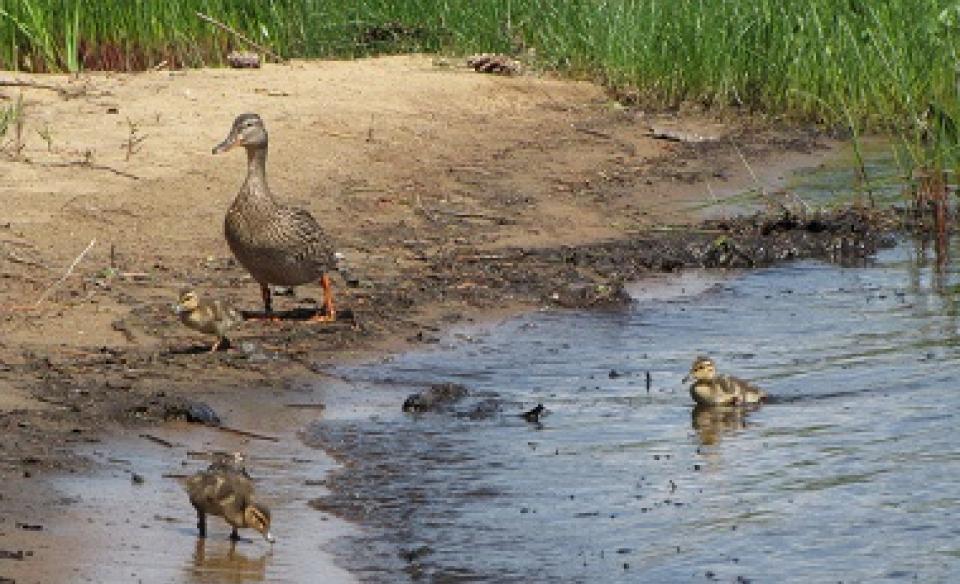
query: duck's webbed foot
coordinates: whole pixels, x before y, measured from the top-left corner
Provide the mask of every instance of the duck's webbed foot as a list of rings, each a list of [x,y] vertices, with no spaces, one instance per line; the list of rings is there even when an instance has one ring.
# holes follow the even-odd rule
[[[243,318],[250,320],[260,320],[274,322],[280,322],[282,319],[274,314],[272,306],[272,295],[269,286],[261,283],[260,286],[264,309],[262,315],[246,313]]]

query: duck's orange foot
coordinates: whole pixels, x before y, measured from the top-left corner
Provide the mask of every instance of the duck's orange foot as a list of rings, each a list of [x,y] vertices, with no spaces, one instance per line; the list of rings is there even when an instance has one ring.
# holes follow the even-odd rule
[[[243,318],[246,322],[246,320],[258,321],[276,323],[281,323],[284,319],[274,313],[250,313],[246,312],[248,313],[243,313]]]
[[[326,313],[322,313],[318,312],[318,313],[310,318],[307,322],[318,323],[328,323],[336,321],[336,312]]]

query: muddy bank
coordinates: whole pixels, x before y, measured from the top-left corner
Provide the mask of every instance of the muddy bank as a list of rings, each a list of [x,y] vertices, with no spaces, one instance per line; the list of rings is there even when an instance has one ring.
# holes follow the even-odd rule
[[[652,272],[670,272],[687,268],[757,268],[788,260],[813,258],[845,263],[862,261],[880,249],[893,245],[898,221],[896,213],[852,208],[806,215],[785,212],[777,214],[756,214],[741,218],[705,221],[699,225],[635,233],[620,239],[577,246],[529,249],[508,248],[495,253],[472,255],[469,251],[444,255],[433,263],[433,277],[446,288],[457,290],[467,287],[470,293],[491,303],[495,297],[515,297],[527,302],[533,300],[569,308],[612,306],[629,302],[629,296],[623,292],[623,282],[639,279]]]

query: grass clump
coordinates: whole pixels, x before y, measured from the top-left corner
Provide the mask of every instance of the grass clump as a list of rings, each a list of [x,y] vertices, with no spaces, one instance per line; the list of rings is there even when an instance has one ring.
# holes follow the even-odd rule
[[[890,132],[899,137],[901,161],[906,169],[921,166],[958,170],[960,5],[944,0],[840,0],[565,0],[447,0],[443,3],[424,0],[147,0],[128,3],[117,0],[0,0],[0,68],[39,71],[77,71],[83,69],[138,70],[166,61],[173,67],[218,64],[238,41],[195,16],[202,11],[286,57],[352,57],[391,52],[434,51],[462,54],[478,51],[535,52],[539,65],[603,81],[625,98],[647,105],[673,107],[690,101],[711,108],[734,108],[776,114],[860,132]]]

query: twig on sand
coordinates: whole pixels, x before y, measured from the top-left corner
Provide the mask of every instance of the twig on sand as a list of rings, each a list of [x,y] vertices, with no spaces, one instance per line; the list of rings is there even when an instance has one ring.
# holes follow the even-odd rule
[[[55,85],[19,80],[6,80],[0,79],[0,87],[26,87],[56,91],[61,96],[67,98],[73,97],[80,94],[78,93],[74,93],[62,87]]]
[[[85,160],[77,160],[79,161],[61,162],[32,162],[31,164],[44,167],[56,167],[65,168],[74,167],[87,168],[93,170],[107,171],[122,177],[134,180],[140,180],[141,177],[127,172],[103,165],[91,163]]]
[[[326,405],[322,403],[286,403],[285,407],[296,409],[313,409],[322,410],[326,409]]]
[[[227,432],[260,440],[275,442],[281,441],[277,437],[260,434],[253,432],[222,425],[219,425],[214,428]]]
[[[198,11],[197,10],[196,15],[203,20],[235,36],[246,43],[270,56],[278,62],[285,64],[286,60],[267,48],[256,43],[241,33],[230,27]]]
[[[149,434],[145,433],[141,433],[140,437],[160,445],[171,449],[174,445],[173,443],[165,439]]]
[[[96,243],[95,237],[78,256],[77,256],[69,267],[64,275],[48,287],[40,296],[34,305],[35,307],[40,305],[45,299],[55,288],[61,284],[70,276],[77,265]]]
[[[184,473],[164,473],[160,476],[165,479],[185,479],[190,477],[191,475]]]

